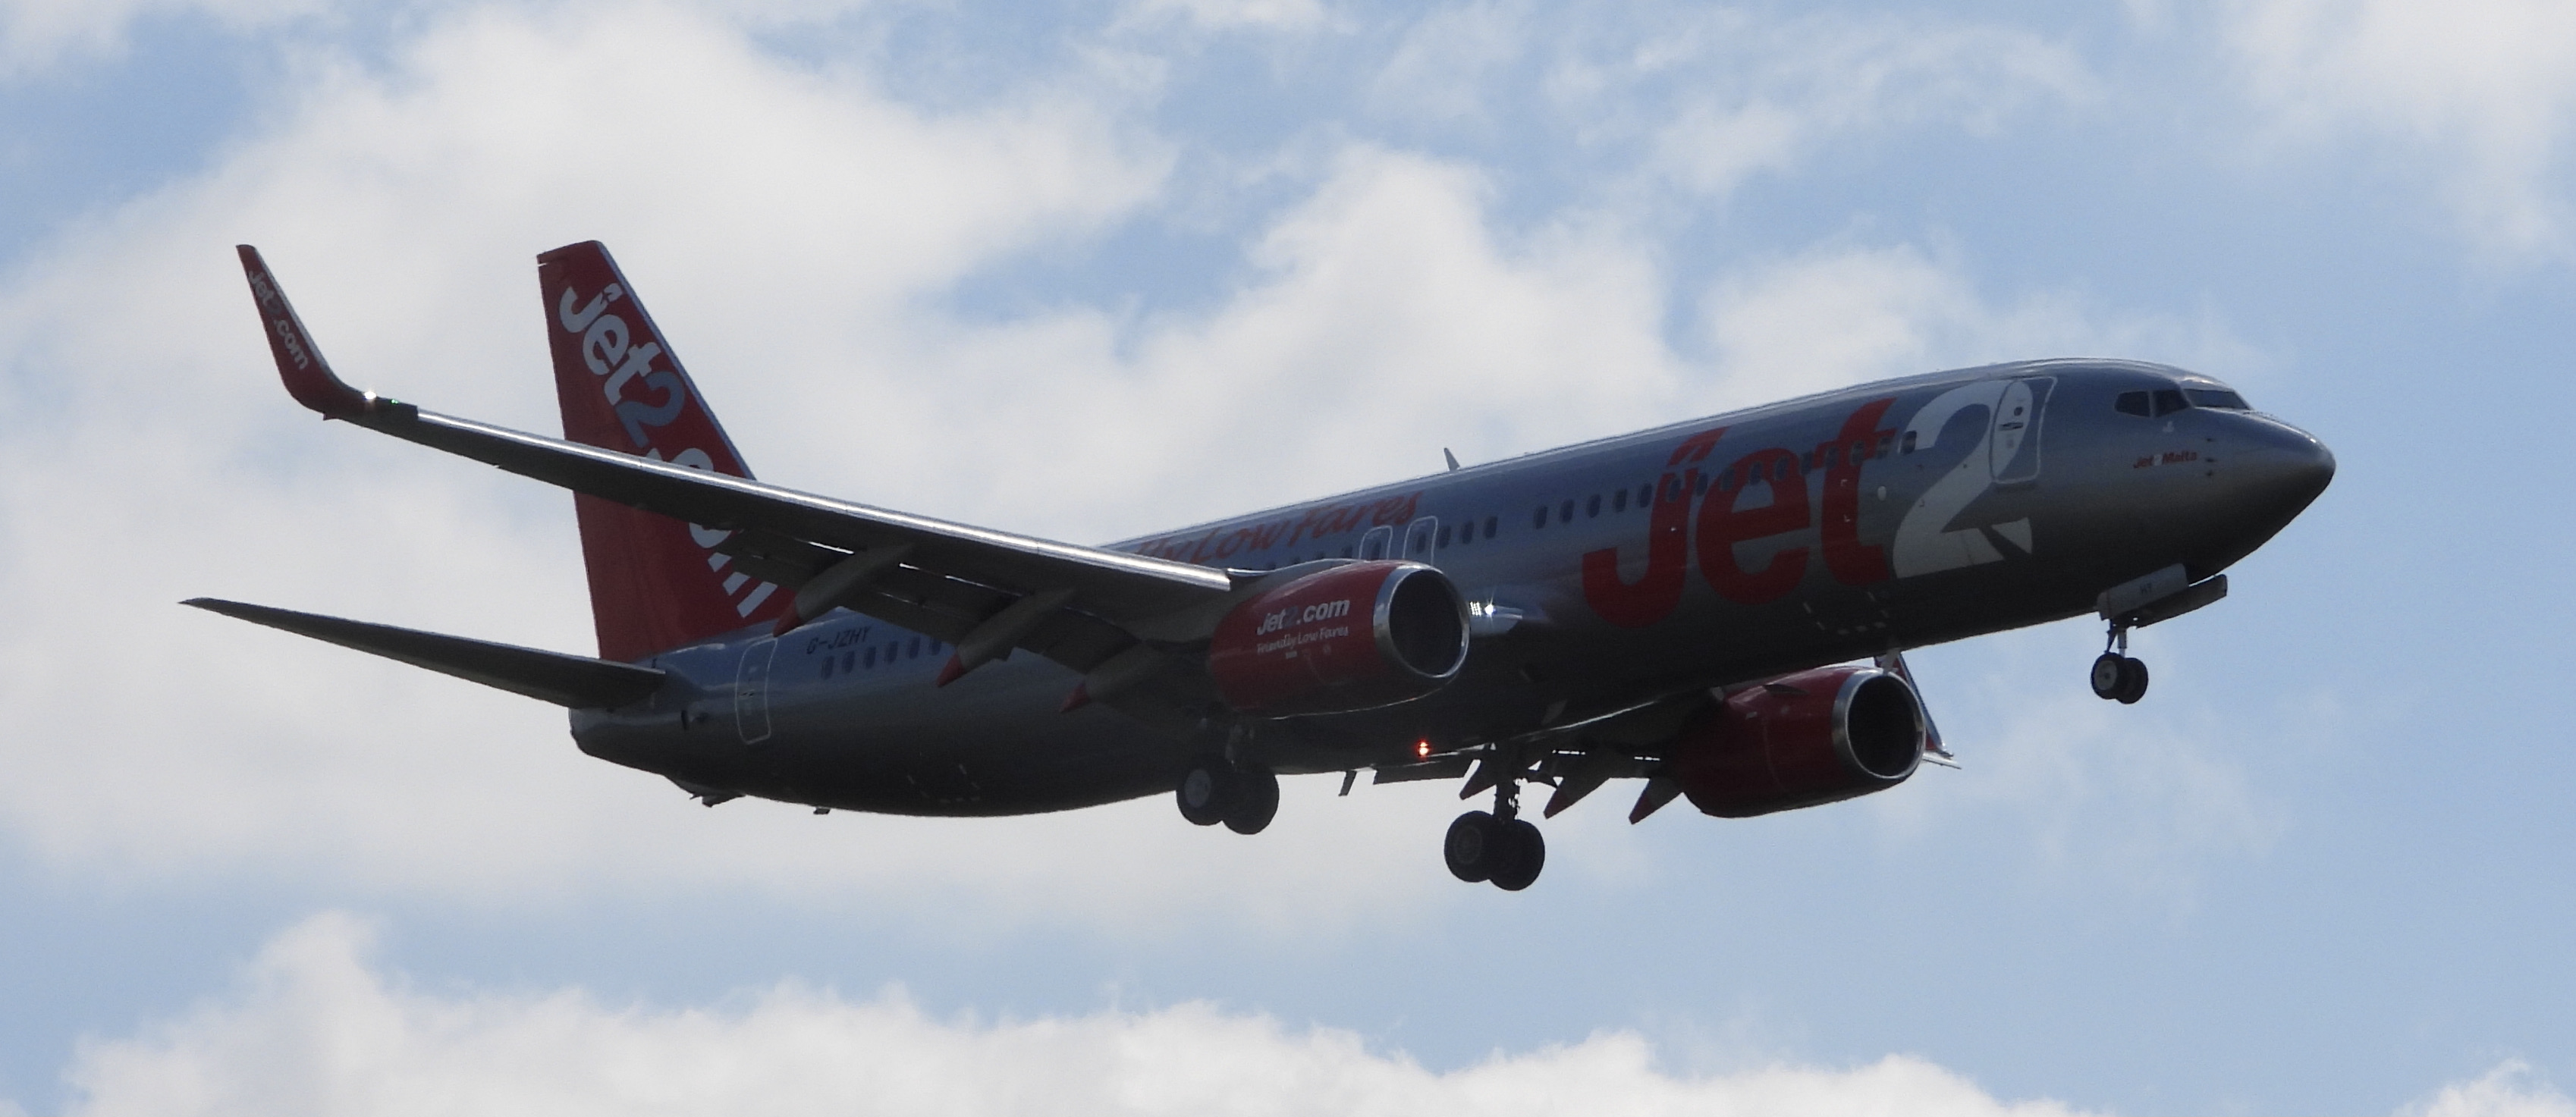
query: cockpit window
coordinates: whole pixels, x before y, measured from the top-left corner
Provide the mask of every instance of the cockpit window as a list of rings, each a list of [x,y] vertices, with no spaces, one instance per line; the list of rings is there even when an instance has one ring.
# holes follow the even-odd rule
[[[2239,394],[2231,390],[2220,389],[2188,388],[2185,393],[2192,405],[2200,407],[2235,410],[2250,410],[2249,406]]]
[[[2149,391],[2131,391],[2121,393],[2116,398],[2115,407],[2120,413],[2143,417],[2151,416]]]
[[[2160,416],[2186,409],[2189,405],[2185,401],[2183,394],[2178,390],[2166,389],[2153,392],[2155,415]]]

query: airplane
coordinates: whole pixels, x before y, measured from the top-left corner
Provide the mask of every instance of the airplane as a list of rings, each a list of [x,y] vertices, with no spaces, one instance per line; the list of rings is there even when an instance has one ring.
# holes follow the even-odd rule
[[[830,810],[967,817],[1051,812],[1170,793],[1187,822],[1255,834],[1277,813],[1280,775],[1372,773],[1372,783],[1457,779],[1462,799],[1493,798],[1450,824],[1442,853],[1453,876],[1517,892],[1539,877],[1547,851],[1519,791],[1544,785],[1551,818],[1615,779],[1642,781],[1632,824],[1681,796],[1706,815],[1735,819],[1845,800],[1902,784],[1925,763],[1955,765],[1915,685],[1904,650],[2093,613],[2107,630],[2088,682],[2101,698],[2135,704],[2149,686],[2128,634],[2223,599],[2227,568],[2273,537],[2324,491],[2336,465],[2326,446],[2212,378],[2164,365],[2117,359],[2039,359],[1888,380],[1500,461],[1445,472],[1101,546],[1070,544],[840,500],[757,481],[604,245],[583,241],[538,256],[540,290],[565,436],[559,440],[450,416],[352,387],[334,372],[255,248],[237,248],[281,378],[294,400],[319,414],[572,490],[599,650],[580,656],[209,598],[184,603],[562,705],[583,753],[664,777],[709,808],[744,795]]]

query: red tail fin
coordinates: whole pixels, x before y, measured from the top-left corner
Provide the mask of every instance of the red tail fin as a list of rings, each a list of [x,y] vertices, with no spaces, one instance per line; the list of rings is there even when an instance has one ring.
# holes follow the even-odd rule
[[[602,244],[594,241],[565,246],[538,256],[539,276],[566,440],[740,477],[752,476]],[[629,662],[773,618],[788,599],[774,585],[729,569],[730,559],[712,550],[728,535],[585,495],[575,497],[601,658]]]

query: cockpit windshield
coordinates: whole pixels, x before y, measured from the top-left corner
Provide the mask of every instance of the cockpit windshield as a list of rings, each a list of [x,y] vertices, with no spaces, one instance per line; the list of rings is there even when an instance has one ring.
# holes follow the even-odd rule
[[[2233,390],[2214,386],[2187,386],[2176,389],[2124,392],[2115,397],[2115,409],[2122,413],[2142,417],[2159,417],[2192,407],[2242,411],[2251,409],[2243,397]]]

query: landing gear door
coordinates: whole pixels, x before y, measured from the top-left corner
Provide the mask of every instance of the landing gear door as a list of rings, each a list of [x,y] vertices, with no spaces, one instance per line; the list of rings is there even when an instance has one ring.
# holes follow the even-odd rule
[[[736,704],[738,731],[744,744],[755,744],[767,739],[772,733],[768,696],[771,668],[778,642],[773,638],[764,638],[756,641],[747,648],[738,670]]]
[[[1435,560],[1436,533],[1438,524],[1437,517],[1423,517],[1411,522],[1406,531],[1405,544],[1401,557],[1406,560],[1436,565]]]
[[[1997,486],[2019,486],[2035,483],[2040,474],[2042,458],[2042,422],[2054,382],[2054,377],[2036,377],[2013,380],[2005,389],[1995,407],[1993,416],[1994,428],[1989,443],[1993,480]]]

